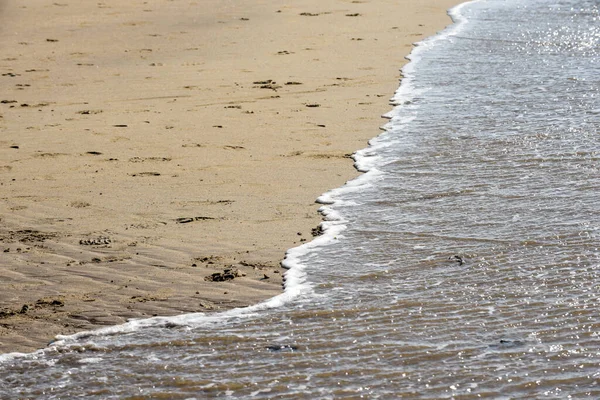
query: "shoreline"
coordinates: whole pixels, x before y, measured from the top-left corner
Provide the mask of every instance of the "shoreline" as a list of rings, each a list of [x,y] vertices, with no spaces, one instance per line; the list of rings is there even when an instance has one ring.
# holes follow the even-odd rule
[[[323,193],[359,175],[348,156],[378,134],[379,116],[390,109],[388,101],[398,87],[399,72],[413,44],[452,23],[445,12],[457,1],[427,1],[418,5],[388,1],[373,3],[333,1],[283,5],[272,1],[251,6],[211,1],[201,11],[196,3],[156,2],[142,7],[111,1],[96,4],[58,3],[36,0],[25,6],[7,3],[1,11],[4,54],[0,62],[4,98],[0,99],[0,184],[4,201],[0,207],[1,280],[5,283],[0,299],[0,353],[32,351],[44,346],[55,336],[122,323],[129,319],[223,310],[257,303],[281,293],[282,271],[278,265],[286,250],[311,239],[313,230],[321,220],[315,200]],[[233,280],[215,283],[204,279],[232,267]]]

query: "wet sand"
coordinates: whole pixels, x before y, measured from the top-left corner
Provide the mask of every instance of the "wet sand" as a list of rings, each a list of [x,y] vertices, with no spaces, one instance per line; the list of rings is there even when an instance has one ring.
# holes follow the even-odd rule
[[[451,23],[445,11],[457,1],[306,1],[301,4],[266,0],[250,5],[240,1],[194,1],[86,2],[33,0],[29,2],[6,1],[0,9],[0,275],[0,352],[31,351],[46,345],[54,336],[124,322],[128,319],[186,312],[211,312],[255,303],[281,292],[283,270],[278,266],[287,249],[310,239],[321,218],[314,200],[323,192],[357,176],[350,155],[379,133],[380,116],[391,108],[387,101],[398,87],[399,70],[414,43]]]

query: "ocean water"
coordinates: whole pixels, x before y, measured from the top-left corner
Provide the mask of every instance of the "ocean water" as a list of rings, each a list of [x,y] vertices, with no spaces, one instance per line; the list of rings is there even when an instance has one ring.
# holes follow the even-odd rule
[[[216,315],[195,314],[138,321],[100,331],[63,338],[47,349],[27,356],[11,355],[0,357],[0,398],[89,399],[157,399],[254,398],[258,399],[533,398],[600,398],[600,201],[600,3],[596,0],[479,0],[452,9],[455,25],[418,45],[403,72],[406,78],[394,96],[385,132],[356,154],[356,166],[366,174],[322,196],[325,234],[302,247],[290,250],[284,263],[288,268],[286,293],[260,305]]]

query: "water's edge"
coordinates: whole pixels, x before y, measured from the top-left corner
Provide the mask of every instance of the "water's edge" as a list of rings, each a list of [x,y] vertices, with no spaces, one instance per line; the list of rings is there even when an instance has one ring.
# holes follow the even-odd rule
[[[347,228],[348,221],[340,213],[335,210],[335,206],[343,205],[346,195],[353,192],[358,192],[382,178],[384,173],[376,168],[379,161],[378,152],[389,145],[385,143],[386,136],[390,135],[394,125],[410,122],[414,117],[407,114],[403,106],[410,103],[416,94],[411,83],[422,54],[437,44],[460,32],[463,26],[468,22],[459,11],[465,6],[482,0],[468,0],[446,11],[452,22],[441,31],[419,42],[415,43],[411,53],[405,58],[410,61],[401,68],[402,77],[398,88],[390,99],[391,110],[381,116],[389,121],[381,127],[383,132],[369,140],[367,147],[357,151],[352,155],[355,169],[362,174],[347,182],[343,186],[328,191],[317,198],[316,202],[322,205],[318,211],[324,217],[320,225],[322,234],[299,246],[289,249],[281,262],[281,266],[286,269],[284,276],[284,290],[281,294],[251,306],[237,308],[215,313],[194,313],[165,317],[160,316],[141,319],[133,319],[125,323],[88,331],[83,331],[68,335],[59,335],[44,348],[28,353],[13,352],[0,355],[0,365],[18,358],[41,358],[48,352],[63,351],[78,345],[80,341],[93,337],[115,335],[135,332],[142,329],[180,326],[185,327],[195,327],[205,324],[232,319],[248,319],[256,316],[262,311],[279,308],[298,299],[307,299],[314,295],[313,286],[307,280],[306,267],[301,260],[305,255],[343,238],[343,233]]]

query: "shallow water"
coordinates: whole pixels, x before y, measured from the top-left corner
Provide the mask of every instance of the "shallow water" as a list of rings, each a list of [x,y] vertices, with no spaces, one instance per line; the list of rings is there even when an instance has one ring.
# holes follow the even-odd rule
[[[323,398],[568,398],[600,398],[599,242],[600,127],[600,17],[598,1],[489,0],[466,4],[453,12],[458,24],[418,46],[404,72],[407,78],[395,96],[387,131],[357,155],[357,168],[370,171],[347,186],[323,195],[326,235],[288,254],[288,292],[262,305],[214,316],[198,314],[141,321],[91,334],[67,338],[45,351],[25,357],[5,357],[0,367],[0,398],[140,398],[199,399],[212,397],[306,399]]]

